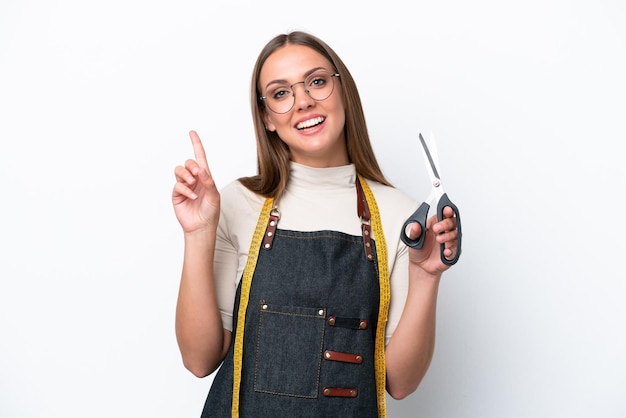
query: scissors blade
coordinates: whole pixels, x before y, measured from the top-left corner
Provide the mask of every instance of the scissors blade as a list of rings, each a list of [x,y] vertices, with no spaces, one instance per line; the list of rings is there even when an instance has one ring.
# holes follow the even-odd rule
[[[438,172],[437,165],[434,160],[432,156],[428,146],[425,141],[421,133],[420,132],[419,137],[422,146],[427,160],[430,165],[433,174],[436,179],[440,180],[440,177]]]

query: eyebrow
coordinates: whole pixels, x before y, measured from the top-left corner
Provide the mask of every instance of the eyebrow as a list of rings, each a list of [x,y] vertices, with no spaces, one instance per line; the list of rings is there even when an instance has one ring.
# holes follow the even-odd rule
[[[304,79],[305,79],[312,74],[319,70],[323,70],[328,71],[331,73],[333,72],[324,67],[316,67],[311,69],[304,73]],[[269,82],[265,85],[265,89],[267,89],[270,85],[275,84],[291,84],[285,79],[277,79]]]

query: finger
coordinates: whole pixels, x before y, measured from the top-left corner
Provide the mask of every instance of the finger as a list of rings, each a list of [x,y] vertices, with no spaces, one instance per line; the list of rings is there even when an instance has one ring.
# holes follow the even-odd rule
[[[456,230],[457,228],[457,222],[455,217],[451,218],[444,219],[433,226],[433,231],[434,229],[435,233],[440,234],[449,231]]]
[[[455,229],[450,231],[436,235],[436,239],[438,243],[443,244],[457,245],[458,234],[458,231]]]
[[[175,204],[181,202],[187,198],[188,199],[194,200],[198,197],[196,193],[186,185],[183,183],[177,182],[174,187],[172,194],[172,199]]]
[[[191,139],[195,157],[196,160],[200,166],[208,171],[208,165],[206,157],[206,154],[201,141],[196,131],[192,130],[189,134]]]
[[[446,243],[445,248],[443,252],[444,256],[449,260],[454,259],[456,254],[460,255],[462,251],[462,249],[458,247],[457,243],[458,242],[454,241],[451,243]]]
[[[174,171],[176,181],[180,182],[184,182],[190,185],[195,184],[195,178],[192,172],[194,168],[190,167],[177,166]],[[196,169],[198,164],[195,164]],[[188,162],[186,166],[189,166]],[[189,160],[192,161],[194,160]]]
[[[448,232],[456,230],[456,217],[450,218],[444,218],[439,222],[436,218],[434,223],[429,227],[436,235],[442,235]]]
[[[450,260],[454,259],[454,255],[455,255],[457,250],[455,248],[454,250],[451,248],[446,248],[443,253],[445,258],[448,260]]]
[[[451,206],[445,206],[443,212],[443,217],[446,218],[451,218],[455,216],[455,213]]]
[[[445,207],[443,215],[444,215],[442,220],[435,223],[432,227],[433,231],[438,234],[451,230],[456,229],[457,225],[457,220],[454,211],[449,207]]]
[[[209,170],[201,167],[195,160],[190,159],[186,161],[184,168],[178,170],[178,175],[181,177],[176,179],[182,182],[186,182],[189,186],[193,186],[195,189],[195,185],[199,183],[198,182],[208,189],[212,189],[216,187],[215,183],[213,179],[210,174]]]
[[[190,159],[185,162],[185,168],[190,172],[192,176],[197,177],[201,174],[200,173],[207,170],[202,167],[196,160]]]
[[[455,218],[456,216],[456,214],[453,208],[449,206],[445,206],[443,209],[442,214],[442,219],[446,219]]]

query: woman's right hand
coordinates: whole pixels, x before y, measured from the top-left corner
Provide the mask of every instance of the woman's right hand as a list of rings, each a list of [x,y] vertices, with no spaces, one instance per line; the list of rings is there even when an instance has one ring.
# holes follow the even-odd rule
[[[189,134],[193,145],[195,160],[190,159],[186,161],[184,166],[176,166],[175,171],[176,182],[173,189],[172,198],[175,214],[185,233],[191,233],[203,230],[216,230],[219,218],[220,196],[209,169],[205,152],[198,134],[192,130]]]

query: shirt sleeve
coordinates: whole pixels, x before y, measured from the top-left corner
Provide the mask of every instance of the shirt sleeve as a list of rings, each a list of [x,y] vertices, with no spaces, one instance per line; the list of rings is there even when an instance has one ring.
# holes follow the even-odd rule
[[[217,232],[214,265],[214,274],[218,305],[221,315],[223,328],[232,331],[233,323],[233,312],[237,283],[236,275],[238,268],[238,251],[232,240],[228,226],[227,212],[222,206]]]

